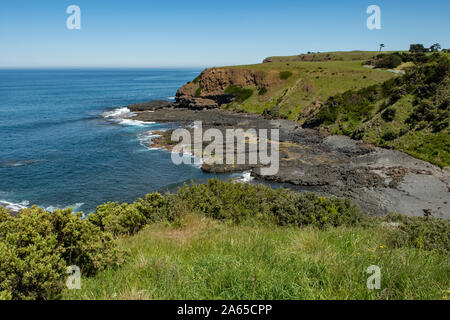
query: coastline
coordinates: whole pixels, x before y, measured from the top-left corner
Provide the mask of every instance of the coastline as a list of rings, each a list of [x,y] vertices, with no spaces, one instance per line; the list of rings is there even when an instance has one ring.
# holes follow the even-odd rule
[[[268,119],[256,114],[236,113],[219,109],[192,110],[188,108],[179,108],[172,104],[168,106],[156,107],[152,105],[151,110],[134,111],[131,119],[137,121],[163,123],[177,123],[190,130],[193,121],[203,121],[203,129],[214,128],[224,131],[228,128],[280,129],[280,171],[274,176],[263,176],[260,171],[260,166],[250,165],[225,165],[202,163],[203,172],[223,173],[240,172],[249,172],[256,181],[275,183],[299,192],[310,191],[324,195],[348,198],[353,201],[365,212],[371,215],[384,215],[390,212],[397,212],[410,216],[430,215],[437,218],[450,219],[450,211],[447,202],[450,183],[450,176],[449,172],[424,161],[416,159],[400,151],[379,148],[344,136],[328,135],[316,130],[300,128],[296,122],[282,119]],[[152,138],[149,147],[165,149],[171,152],[170,136],[172,129],[162,132],[151,132],[161,137]],[[204,143],[204,147],[210,143]]]

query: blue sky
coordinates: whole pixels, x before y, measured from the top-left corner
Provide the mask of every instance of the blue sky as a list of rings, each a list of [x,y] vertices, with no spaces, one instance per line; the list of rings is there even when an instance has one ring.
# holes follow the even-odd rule
[[[239,0],[216,1],[194,0],[171,1],[135,0],[118,1],[108,0],[14,0],[0,2],[0,68],[9,67],[197,67],[257,63],[269,55],[292,55],[308,51],[377,50],[379,43],[385,43],[387,50],[400,50],[409,48],[409,43],[422,43],[428,46],[436,42],[450,49],[450,0],[388,0],[384,1],[346,0],[277,0]],[[366,26],[366,8],[373,3],[381,8],[382,30],[368,30]],[[67,30],[66,25],[66,8],[73,3],[81,8],[81,30]]]

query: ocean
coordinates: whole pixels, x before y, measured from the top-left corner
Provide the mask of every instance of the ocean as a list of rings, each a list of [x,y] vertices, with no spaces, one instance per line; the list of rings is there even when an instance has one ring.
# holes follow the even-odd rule
[[[36,205],[51,211],[57,208],[73,207],[74,211],[93,212],[98,204],[109,201],[132,202],[148,193],[158,191],[163,192],[176,190],[177,186],[190,181],[202,182],[216,175],[203,173],[198,166],[184,164],[177,166],[172,163],[170,153],[164,150],[148,148],[148,143],[153,131],[166,129],[177,124],[145,123],[117,118],[128,111],[125,106],[136,103],[162,99],[171,100],[180,86],[196,77],[202,71],[198,69],[107,69],[54,70],[0,70],[0,205],[15,209]],[[233,175],[221,175],[220,178],[229,178]]]

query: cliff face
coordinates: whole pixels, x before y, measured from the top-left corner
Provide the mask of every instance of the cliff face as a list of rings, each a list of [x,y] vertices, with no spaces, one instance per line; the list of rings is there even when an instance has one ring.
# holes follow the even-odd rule
[[[204,70],[197,78],[181,87],[176,94],[176,102],[179,107],[185,107],[193,109],[216,108],[223,104],[231,102],[234,98],[233,96],[224,92],[231,85],[243,88],[253,88],[258,89],[272,85],[270,74],[264,71],[246,69],[230,68],[210,68]]]

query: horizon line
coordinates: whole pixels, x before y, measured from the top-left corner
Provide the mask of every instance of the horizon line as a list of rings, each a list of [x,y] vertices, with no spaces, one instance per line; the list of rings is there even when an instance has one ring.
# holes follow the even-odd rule
[[[213,66],[0,66],[0,70],[15,70],[26,69],[28,70],[33,69],[37,70],[62,69],[202,69],[207,68]]]

